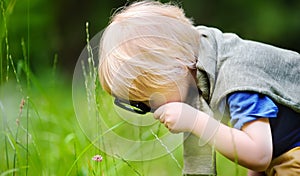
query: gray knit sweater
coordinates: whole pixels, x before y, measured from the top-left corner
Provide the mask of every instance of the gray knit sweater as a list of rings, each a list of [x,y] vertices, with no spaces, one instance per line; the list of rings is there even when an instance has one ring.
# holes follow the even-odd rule
[[[205,90],[207,101],[214,112],[220,112],[220,105],[223,99],[230,93],[238,91],[252,91],[264,94],[268,96],[276,102],[284,105],[300,113],[300,57],[299,53],[265,44],[247,40],[243,40],[236,35],[231,33],[223,33],[219,30],[214,28],[210,28],[203,26],[199,26],[197,29],[201,35],[200,44],[201,45],[199,53],[197,67],[199,70],[199,74],[207,73],[209,83],[207,88],[199,88]]]
[[[273,46],[257,42],[240,39],[237,35],[230,33],[222,33],[219,29],[202,26],[198,26],[197,28],[201,36],[200,41],[200,48],[198,57],[197,68],[198,87],[203,93],[198,101],[199,109],[211,115],[220,120],[230,115],[224,103],[228,94],[238,91],[252,91],[264,94],[268,96],[276,102],[291,108],[300,114],[300,55],[295,52],[278,48]],[[184,152],[184,174],[208,174],[215,175],[215,166],[214,155],[210,147],[206,145],[202,147],[198,146],[198,139],[192,136],[185,139]]]

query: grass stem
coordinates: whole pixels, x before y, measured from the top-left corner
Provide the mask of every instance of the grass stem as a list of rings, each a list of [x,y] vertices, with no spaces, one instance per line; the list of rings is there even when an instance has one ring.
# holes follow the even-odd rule
[[[12,58],[10,54],[9,57],[10,63],[12,66],[13,72],[15,76],[17,83],[18,87],[19,85],[20,91],[23,95],[23,91],[21,83],[18,75],[16,69],[14,65],[13,59]]]
[[[9,50],[8,35],[7,24],[6,17],[6,13],[5,13],[6,11],[4,7],[4,2],[5,1],[1,0],[1,9],[3,18],[4,32],[5,47],[6,51],[6,59],[7,63],[9,63]],[[9,65],[10,64],[6,64],[6,81],[8,81],[9,69]],[[1,60],[1,78],[2,76],[2,58]],[[3,49],[1,48],[0,48],[1,50]],[[0,42],[2,42],[1,40]],[[1,82],[2,84],[2,81]]]
[[[6,115],[4,109],[4,107],[0,99],[0,109],[2,113],[2,118],[3,118],[2,122],[3,124],[3,128],[5,132],[5,133],[9,130],[7,130],[8,128]],[[5,135],[4,140],[5,152],[6,168],[9,169],[9,156],[8,151],[9,153],[8,148],[8,137],[9,136]]]
[[[118,157],[130,167],[138,176],[142,176],[141,172],[140,174],[139,171],[132,166],[128,161],[123,158],[119,156],[116,157]]]
[[[153,131],[151,128],[151,132],[154,137],[155,137],[158,142],[159,140],[159,142],[165,149],[171,157],[176,164],[179,169],[183,169],[182,168],[178,161],[173,154],[163,142]]]
[[[30,67],[28,55],[28,50],[26,52],[26,48],[24,39],[22,37],[21,44],[22,50],[25,64],[24,67],[25,74],[26,76],[27,89],[29,92],[30,86]],[[28,48],[28,46],[26,47]]]
[[[26,166],[27,166],[25,171],[25,175],[27,176],[28,175],[29,159],[29,112],[30,106],[29,102],[29,98],[27,95],[26,103],[27,101],[27,105],[26,120]]]
[[[26,59],[27,57],[26,61],[25,59],[26,67],[27,72],[26,70],[27,86],[28,91],[30,88],[30,70],[29,72],[30,64],[30,56],[29,58],[30,50],[30,0],[27,0],[27,54]]]
[[[90,143],[87,147],[84,148],[73,163],[69,169],[66,175],[67,176],[69,176],[71,173],[74,167],[79,160],[83,155],[86,152],[91,148],[89,147],[92,147],[96,142],[98,140],[106,134],[117,128],[126,123],[126,121],[121,121],[121,122],[115,125],[104,132],[100,135],[96,137],[96,139]]]

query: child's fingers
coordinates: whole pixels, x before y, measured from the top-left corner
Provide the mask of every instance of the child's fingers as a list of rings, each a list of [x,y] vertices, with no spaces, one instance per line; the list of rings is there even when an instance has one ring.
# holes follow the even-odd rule
[[[153,114],[155,119],[156,119],[163,123],[164,121],[164,113],[165,115],[164,110],[165,110],[164,106],[165,105],[161,106],[156,110],[155,110]]]

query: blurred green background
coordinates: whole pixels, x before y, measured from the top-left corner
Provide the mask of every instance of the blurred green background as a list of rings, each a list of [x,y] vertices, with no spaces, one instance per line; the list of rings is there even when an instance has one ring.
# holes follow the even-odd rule
[[[98,32],[104,29],[114,11],[129,2],[125,0],[112,1],[110,0],[51,0],[1,0],[6,7],[10,2],[15,2],[13,7],[7,12],[7,17],[8,37],[10,45],[10,52],[15,60],[22,58],[22,51],[20,43],[22,38],[30,44],[30,58],[33,71],[37,72],[45,67],[52,66],[54,56],[57,55],[59,68],[60,67],[71,75],[80,53],[85,45],[85,23],[89,21],[90,27],[90,35],[93,36]],[[183,7],[188,17],[193,18],[196,25],[204,25],[216,27],[225,32],[234,32],[246,39],[250,39],[268,43],[300,52],[300,37],[299,33],[300,29],[300,1],[296,0],[267,0],[263,1],[259,0],[248,0],[244,1],[236,0],[227,1],[223,0],[190,0],[180,1],[172,1]],[[3,21],[4,20],[0,19],[1,31],[3,31]],[[5,54],[3,47],[1,53],[1,59]],[[30,15],[29,20],[27,15],[29,12]],[[1,40],[3,37],[3,32],[1,33]],[[28,40],[28,32],[29,34],[29,43]]]
[[[20,0],[0,0],[0,60],[0,118],[1,122],[0,131],[0,175],[100,175],[99,170],[104,172],[104,175],[181,175],[181,169],[177,167],[170,155],[150,162],[132,162],[107,156],[95,147],[91,146],[91,142],[81,130],[76,119],[72,102],[72,78],[75,65],[80,54],[86,44],[86,22],[89,22],[89,31],[91,37],[104,29],[114,11],[125,4],[133,1],[121,0],[117,1],[107,0]],[[172,1],[180,5],[185,11],[187,16],[193,19],[196,25],[203,25],[216,27],[223,31],[236,33],[243,38],[260,41],[300,52],[300,1],[296,0],[264,0],[248,0],[244,1],[236,0],[227,1],[223,0],[190,0],[180,1]],[[223,164],[217,168],[219,175],[245,175],[245,170],[228,161],[224,158],[218,155],[218,163]],[[106,161],[98,164],[92,162],[91,157],[96,154],[102,154]],[[180,164],[182,164],[182,151],[180,147],[174,154]],[[21,100],[25,100],[24,106],[20,106]]]

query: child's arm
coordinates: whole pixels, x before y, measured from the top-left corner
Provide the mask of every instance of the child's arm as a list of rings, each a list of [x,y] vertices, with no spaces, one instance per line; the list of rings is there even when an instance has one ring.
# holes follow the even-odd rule
[[[165,104],[155,111],[154,116],[155,118],[160,120],[172,132],[191,132],[197,136],[215,146],[216,149],[225,156],[233,161],[237,159],[239,164],[256,171],[264,171],[268,166],[272,157],[272,141],[270,125],[267,118],[262,118],[245,124],[241,131],[233,128],[232,128],[220,123],[213,118],[202,112],[186,104],[177,102]],[[214,124],[213,128],[206,128],[210,126]]]
[[[243,131],[239,130],[220,124],[220,125],[214,136],[214,143],[217,150],[228,158],[233,161],[237,158],[239,164],[256,171],[261,171],[265,170],[268,166],[271,160],[272,156],[272,141],[271,132],[268,120],[269,119],[263,118],[249,123],[241,130]],[[210,117],[203,115],[205,117],[199,117],[203,120],[199,120],[196,126],[193,131],[197,136],[202,136],[202,129],[205,128],[205,122]],[[212,141],[210,139],[210,144]]]

